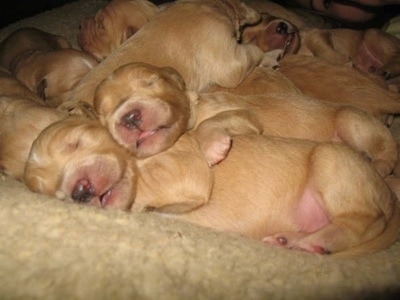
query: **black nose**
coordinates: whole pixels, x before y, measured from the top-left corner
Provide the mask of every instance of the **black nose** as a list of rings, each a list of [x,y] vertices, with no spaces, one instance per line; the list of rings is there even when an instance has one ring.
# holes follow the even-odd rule
[[[277,27],[276,32],[281,35],[289,33],[288,32],[288,27],[286,23],[282,22],[280,22]]]
[[[121,122],[127,129],[132,129],[139,128],[140,125],[142,120],[141,119],[141,115],[140,110],[136,109],[133,110],[126,114],[122,117]]]
[[[88,203],[92,199],[95,194],[94,188],[92,186],[89,180],[85,179],[80,179],[75,186],[71,196],[74,201],[82,203]]]

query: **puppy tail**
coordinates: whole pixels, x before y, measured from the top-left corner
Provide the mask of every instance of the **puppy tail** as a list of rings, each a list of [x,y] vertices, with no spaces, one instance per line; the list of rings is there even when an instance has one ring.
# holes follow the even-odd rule
[[[388,222],[387,226],[381,235],[369,241],[358,245],[354,247],[338,253],[332,255],[332,257],[337,258],[349,258],[358,256],[367,255],[374,253],[389,247],[397,240],[399,235],[400,221],[400,213],[399,202],[396,200],[394,204],[393,214]]]

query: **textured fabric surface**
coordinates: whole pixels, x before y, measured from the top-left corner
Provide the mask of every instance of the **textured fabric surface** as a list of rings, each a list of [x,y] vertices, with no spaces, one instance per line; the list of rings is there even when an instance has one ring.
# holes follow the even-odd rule
[[[261,243],[233,235],[220,233],[150,214],[130,214],[123,212],[107,211],[61,201],[29,192],[20,182],[0,176],[0,299],[213,299],[388,299],[400,292],[400,241],[387,250],[365,257],[350,259],[336,259],[266,246]],[[67,37],[74,44],[79,21],[83,17],[96,11],[107,1],[93,0],[82,0],[15,23],[0,31],[0,41],[17,27],[32,26]]]

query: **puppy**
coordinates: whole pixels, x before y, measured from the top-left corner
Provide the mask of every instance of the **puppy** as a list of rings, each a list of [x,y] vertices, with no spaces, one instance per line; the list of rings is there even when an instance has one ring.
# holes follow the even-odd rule
[[[114,139],[138,158],[145,158],[164,151],[172,146],[182,134],[196,127],[200,147],[209,165],[215,165],[225,158],[231,146],[231,136],[239,134],[261,134],[324,141],[333,141],[342,142],[367,155],[380,174],[385,177],[391,173],[398,159],[397,144],[388,129],[378,120],[366,113],[354,107],[319,101],[299,94],[282,93],[265,95],[239,96],[225,92],[197,94],[186,90],[183,79],[176,71],[168,67],[160,68],[141,63],[131,63],[118,68],[107,78],[101,82],[96,90],[94,108],[98,114],[100,122],[107,127]]]
[[[97,12],[95,16],[87,17],[83,19],[79,27],[79,31],[77,35],[77,43],[83,51],[92,55],[99,61],[103,60],[106,57],[137,31],[145,24],[151,20],[158,12],[159,8],[151,2],[146,0],[112,0],[104,7]]]
[[[0,168],[0,172],[22,181],[26,161],[33,141],[40,132],[46,127],[52,123],[66,117],[67,113],[55,110],[45,106],[37,96],[28,89],[20,82],[5,71],[0,71]]]
[[[400,222],[397,200],[381,177],[359,154],[343,145],[332,143],[315,143],[310,141],[285,139],[261,136],[236,136],[230,154],[224,162],[211,169],[206,164],[191,132],[185,134],[168,150],[137,162],[137,166],[132,166],[132,162],[113,140],[105,128],[93,120],[78,120],[69,118],[46,128],[33,144],[24,178],[28,187],[34,191],[101,207],[143,211],[153,210],[165,214],[178,211],[182,214],[168,214],[168,216],[218,230],[237,233],[250,238],[258,239],[270,244],[322,254],[343,253],[348,250],[359,255],[380,250],[389,246],[396,240]],[[191,190],[192,186],[202,194],[207,203],[199,202],[200,196],[194,197]]]
[[[300,42],[297,28],[292,24],[282,19],[279,19],[266,13],[262,13],[261,16],[262,17],[261,21],[255,25],[251,25],[244,27],[242,38],[242,42],[246,44],[249,43],[258,46],[262,51],[267,52],[277,49],[283,49],[282,53],[279,59],[283,58],[285,54],[298,52],[300,46]]]
[[[344,64],[349,64],[364,72],[376,74],[385,80],[388,80],[400,76],[400,41],[394,36],[379,29],[372,28],[364,30],[338,29],[333,29],[327,30],[317,29],[305,30],[301,32],[301,46],[299,49],[298,54],[320,57],[326,59],[331,63]]]
[[[174,216],[175,218],[222,231],[235,232],[244,236],[262,240],[266,243],[292,249],[297,249],[318,254],[360,255],[386,248],[397,239],[400,221],[397,199],[384,181],[359,154],[343,145],[332,143],[314,143],[309,141],[284,139],[253,135],[233,137],[233,146],[226,160],[214,168],[214,186],[208,203],[196,209],[183,214]],[[152,175],[158,171],[156,163],[164,160],[168,152],[164,152],[148,159],[157,161],[146,165],[146,170],[153,172],[145,178],[147,188],[143,192],[139,181],[136,204],[142,202],[141,197],[151,197],[150,187],[158,183],[157,189],[164,189],[164,184],[173,185],[169,182],[151,181]],[[190,165],[189,161],[180,161],[176,157],[174,163]],[[186,176],[196,171],[192,165]]]
[[[130,62],[139,61],[159,66],[169,66],[175,68],[183,77],[190,90],[201,91],[206,89],[209,85],[214,84],[226,87],[233,87],[238,85],[256,65],[277,67],[277,59],[282,50],[276,50],[264,54],[256,45],[238,43],[244,25],[258,22],[261,18],[258,13],[237,0],[209,0],[205,1],[193,0],[178,0],[160,11],[152,21],[147,23],[134,35],[105,59],[81,81],[71,96],[71,100],[86,101],[92,105],[95,87],[113,71],[119,67]]]
[[[16,30],[0,43],[0,66],[10,70],[13,64],[14,60],[18,58],[22,53],[33,50],[48,51],[67,48],[72,48],[71,44],[64,37],[52,34],[33,27],[25,27]]]
[[[81,51],[74,49],[58,49],[60,50],[46,51],[40,50],[25,52],[15,59],[13,65],[10,70],[12,74],[22,82],[30,89],[43,99],[47,106],[56,107],[65,102],[69,99],[70,94],[84,76],[96,67],[98,63],[93,57]]]
[[[24,180],[29,188],[37,192],[54,196],[63,200],[71,200],[82,203],[87,203],[100,207],[112,207],[124,209],[129,203],[129,207],[135,194],[136,173],[128,153],[114,142],[105,128],[100,125],[97,121],[80,116],[70,116],[49,126],[43,130],[34,142],[26,164]]]
[[[369,113],[385,122],[389,121],[388,116],[400,113],[400,97],[397,93],[387,90],[370,78],[366,76],[361,72],[347,66],[334,64],[328,62],[322,59],[314,57],[309,57],[302,55],[288,55],[280,63],[280,72],[295,84],[295,86],[305,95],[326,101],[353,105]]]

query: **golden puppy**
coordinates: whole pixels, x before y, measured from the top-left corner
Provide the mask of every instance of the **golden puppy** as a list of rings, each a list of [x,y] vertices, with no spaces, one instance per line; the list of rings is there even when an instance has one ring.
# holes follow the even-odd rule
[[[51,123],[66,117],[66,112],[57,111],[42,104],[40,99],[20,82],[8,73],[0,70],[0,166],[0,170],[6,174],[15,178],[21,180],[23,176],[25,164],[33,141],[40,132]]]
[[[301,46],[299,49],[298,54],[320,57],[326,59],[331,63],[344,64],[350,64],[361,71],[376,74],[386,80],[400,76],[400,42],[398,38],[379,29],[373,29],[363,30],[339,29],[322,30],[318,29],[305,30],[301,32]]]
[[[138,61],[160,66],[169,66],[175,68],[183,77],[190,90],[202,91],[212,84],[228,87],[233,87],[239,84],[256,65],[269,66],[278,66],[276,59],[283,50],[276,50],[264,54],[258,47],[251,44],[239,44],[243,25],[259,22],[260,17],[258,13],[237,0],[214,0],[200,1],[178,0],[160,11],[152,21],[147,23],[134,35],[104,60],[82,80],[71,96],[72,101],[86,101],[92,105],[95,87],[114,70],[127,63]]]
[[[225,92],[197,94],[186,90],[182,77],[170,67],[160,68],[141,63],[131,63],[117,69],[99,85],[96,91],[94,107],[98,114],[101,123],[107,127],[116,141],[140,159],[159,153],[170,148],[183,133],[196,127],[200,146],[208,163],[212,166],[224,159],[231,144],[231,136],[239,134],[258,134],[273,135],[321,141],[333,141],[342,142],[367,155],[380,174],[385,177],[391,173],[398,159],[397,144],[388,129],[378,120],[366,113],[354,107],[319,101],[299,94],[287,93],[247,96],[242,97]]]
[[[0,43],[0,66],[10,70],[14,62],[22,53],[34,50],[48,51],[66,48],[71,48],[71,44],[63,37],[49,33],[33,27],[25,27],[16,30]]]
[[[390,246],[397,238],[400,220],[396,198],[383,180],[361,155],[343,145],[332,143],[316,143],[309,141],[284,139],[261,136],[236,136],[230,154],[224,162],[212,169],[208,167],[191,133],[185,134],[168,150],[137,162],[135,167],[124,151],[114,142],[104,127],[92,120],[66,119],[45,129],[33,144],[25,174],[25,183],[34,191],[97,206],[143,211],[150,210],[169,212],[188,212],[169,216],[218,230],[238,233],[247,237],[293,249],[299,249],[319,254],[340,253],[349,250],[361,254],[380,250]]]
[[[251,25],[244,27],[242,38],[242,43],[250,43],[259,47],[262,51],[267,52],[277,49],[282,49],[283,51],[279,58],[282,59],[285,54],[298,52],[300,46],[300,42],[297,28],[292,24],[282,19],[279,19],[266,13],[262,13],[261,16],[262,17],[261,21],[255,25]]]
[[[80,116],[71,116],[49,126],[43,130],[34,142],[26,165],[25,176],[25,182],[32,190],[41,193],[55,196],[63,200],[70,200],[102,207],[110,206],[122,209],[127,206],[126,201],[130,206],[135,193],[136,173],[128,153],[114,142],[105,128],[100,125],[97,121]]]
[[[374,116],[386,122],[387,116],[400,113],[400,99],[399,94],[388,90],[384,88],[371,78],[356,70],[347,66],[333,64],[319,58],[300,55],[288,55],[281,61],[280,72],[293,82],[296,87],[305,95],[326,101],[352,105],[368,112]]]
[[[238,233],[244,236],[262,240],[269,244],[321,254],[334,253],[352,255],[369,253],[388,247],[397,239],[400,221],[397,199],[384,181],[359,154],[343,145],[332,143],[314,143],[309,141],[284,139],[253,135],[233,137],[233,146],[226,160],[214,168],[214,186],[208,203],[187,213],[174,217],[218,230]],[[151,197],[151,191],[148,187],[157,185],[157,189],[164,189],[173,185],[169,182],[152,181],[152,175],[158,172],[157,162],[162,162],[169,153],[164,152],[148,159],[150,163],[145,168],[151,173],[144,179],[147,188],[142,191],[140,180],[135,204],[142,203],[141,197]],[[176,158],[168,164],[191,165],[190,161],[180,161]],[[187,176],[198,169],[187,168]]]
[[[84,18],[79,27],[79,31],[77,35],[77,40],[78,44],[83,51],[92,55],[99,61],[103,60],[107,56],[141,28],[145,24],[151,20],[157,13],[159,9],[156,5],[149,1],[145,0],[112,0],[104,7],[97,12],[95,16]]]
[[[56,107],[68,100],[71,92],[85,75],[96,67],[98,63],[93,57],[81,51],[74,49],[60,49],[51,51],[32,51],[23,53],[15,60],[11,69],[11,73],[45,101],[48,106]]]

